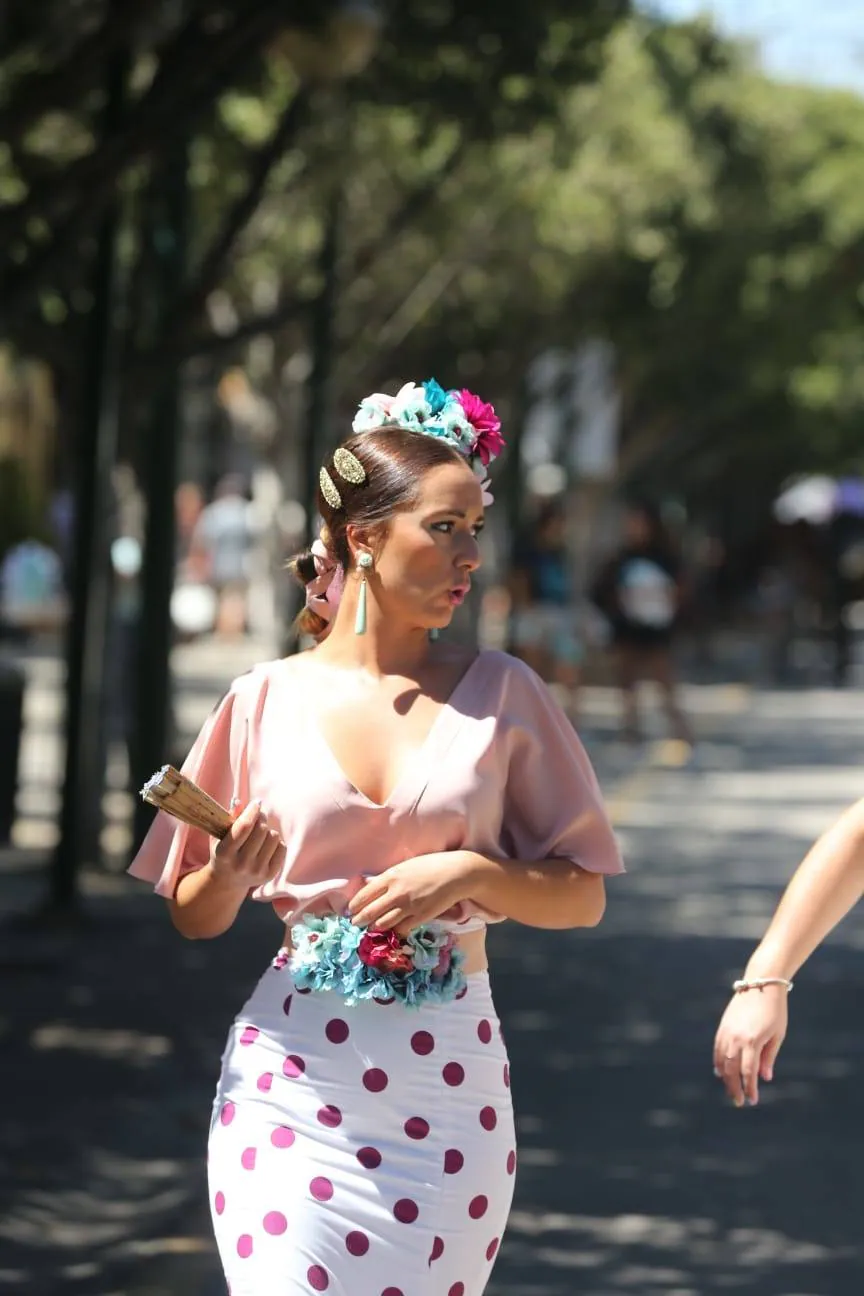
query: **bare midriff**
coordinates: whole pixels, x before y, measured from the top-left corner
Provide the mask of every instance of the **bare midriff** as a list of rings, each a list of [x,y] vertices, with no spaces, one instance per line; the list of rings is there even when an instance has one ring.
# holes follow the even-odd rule
[[[465,953],[465,962],[462,969],[466,976],[485,971],[488,967],[488,960],[486,950],[486,931],[485,929],[459,934],[454,933],[456,946]],[[285,925],[282,948],[290,951],[292,947],[290,925]]]

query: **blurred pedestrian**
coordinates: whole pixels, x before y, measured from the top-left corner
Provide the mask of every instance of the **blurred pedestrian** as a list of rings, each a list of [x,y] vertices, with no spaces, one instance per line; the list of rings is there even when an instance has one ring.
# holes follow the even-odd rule
[[[683,602],[683,577],[680,563],[657,510],[646,504],[633,504],[625,514],[623,544],[601,572],[593,587],[593,599],[609,623],[618,683],[622,696],[624,736],[631,741],[642,741],[637,689],[641,682],[653,682],[658,686],[672,737],[689,745],[693,742],[690,729],[679,702],[673,646]]]
[[[788,1028],[788,995],[797,972],[839,922],[848,914],[864,893],[864,799],[853,805],[819,840],[796,871],[763,938],[748,963],[742,979],[734,984],[733,996],[724,1013],[715,1038],[714,1068],[737,1107],[758,1102],[759,1083],[773,1080],[774,1066]]]
[[[562,500],[547,501],[515,544],[509,582],[513,608],[513,650],[548,683],[557,684],[566,690],[571,717],[577,706],[584,649],[580,629],[580,613],[575,594],[571,560],[566,541],[566,517]]]
[[[227,1281],[246,1296],[329,1291],[374,1296],[425,1290],[482,1296],[509,1216],[516,1160],[509,1066],[488,981],[485,925],[508,918],[534,928],[596,925],[604,909],[604,875],[622,871],[618,850],[588,758],[566,718],[532,670],[503,653],[436,641],[431,632],[449,625],[479,565],[484,506],[478,473],[502,445],[493,408],[466,392],[448,395],[432,382],[363,401],[352,437],[326,459],[317,503],[325,528],[316,547],[297,556],[292,567],[307,591],[300,627],[320,640],[310,651],[260,666],[238,680],[199,736],[184,770],[218,801],[246,805],[222,843],[160,815],[131,868],[168,899],[175,925],[188,937],[215,937],[230,927],[247,897],[272,904],[285,925],[284,943],[232,1028],[225,1052],[210,1132],[209,1169],[214,1225]]]
[[[201,511],[192,536],[188,561],[190,570],[201,573],[213,590],[218,600],[217,630],[229,634],[244,634],[248,628],[248,597],[251,572],[251,556],[256,537],[252,508],[241,477],[230,473],[220,481],[216,488],[213,501]]]

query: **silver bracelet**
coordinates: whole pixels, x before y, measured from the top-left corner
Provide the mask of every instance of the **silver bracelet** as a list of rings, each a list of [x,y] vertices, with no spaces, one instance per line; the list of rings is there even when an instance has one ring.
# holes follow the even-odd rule
[[[753,989],[757,989],[761,991],[764,987],[772,985],[780,985],[785,987],[789,993],[793,988],[793,981],[782,977],[766,977],[762,978],[736,980],[733,984],[733,992],[737,994]]]

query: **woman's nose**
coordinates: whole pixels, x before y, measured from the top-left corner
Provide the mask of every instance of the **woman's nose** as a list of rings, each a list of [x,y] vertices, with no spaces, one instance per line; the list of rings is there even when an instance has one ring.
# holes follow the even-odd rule
[[[461,570],[469,573],[475,571],[481,564],[479,545],[475,537],[471,537],[460,550],[456,562],[457,567]]]

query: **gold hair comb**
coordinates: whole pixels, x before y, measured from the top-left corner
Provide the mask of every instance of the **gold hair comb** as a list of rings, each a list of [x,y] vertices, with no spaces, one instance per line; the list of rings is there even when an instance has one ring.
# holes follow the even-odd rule
[[[322,467],[319,474],[319,480],[321,492],[325,500],[334,510],[342,507],[342,499],[340,494],[326,468]]]
[[[353,485],[361,485],[367,480],[366,472],[358,457],[344,447],[340,447],[333,454],[333,464],[338,474],[343,480]]]

